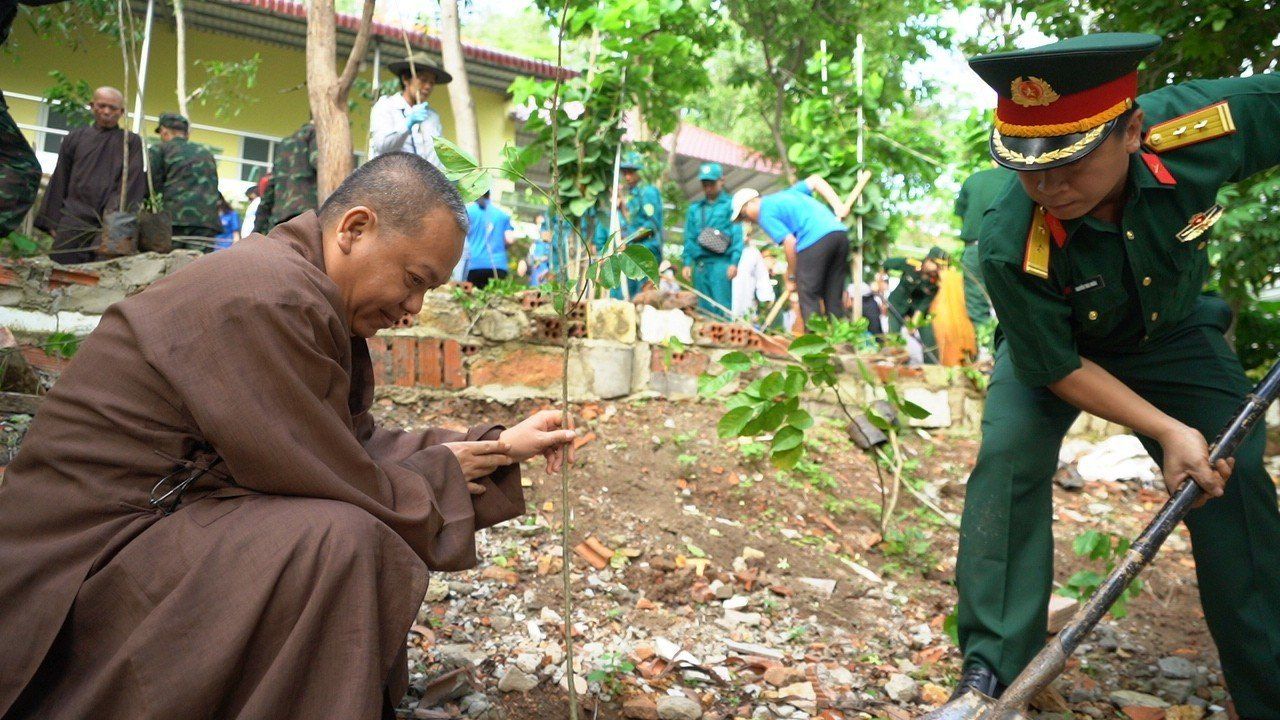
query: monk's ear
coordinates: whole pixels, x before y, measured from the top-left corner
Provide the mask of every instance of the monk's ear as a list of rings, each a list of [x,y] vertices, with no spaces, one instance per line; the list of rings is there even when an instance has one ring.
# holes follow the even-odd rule
[[[376,232],[377,220],[376,213],[370,208],[366,206],[354,206],[345,211],[339,222],[338,229],[338,246],[344,254],[349,254],[352,250],[354,244],[360,240],[369,238],[371,234]]]
[[[1138,151],[1141,147],[1143,122],[1145,115],[1143,108],[1137,108],[1129,120],[1127,126],[1123,129],[1125,133],[1124,138],[1126,153],[1131,154]]]

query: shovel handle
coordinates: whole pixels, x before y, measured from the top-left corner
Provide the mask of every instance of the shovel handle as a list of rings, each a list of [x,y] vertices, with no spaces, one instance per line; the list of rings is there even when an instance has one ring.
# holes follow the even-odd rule
[[[1131,546],[1125,558],[1110,574],[1085,605],[1058,635],[1063,649],[1068,656],[1092,629],[1138,574],[1154,557],[1171,532],[1184,518],[1204,491],[1192,480],[1187,480],[1170,498]],[[1219,460],[1233,456],[1243,441],[1261,420],[1268,406],[1280,396],[1280,359],[1246,398],[1231,420],[1211,446],[1209,458],[1211,466]]]

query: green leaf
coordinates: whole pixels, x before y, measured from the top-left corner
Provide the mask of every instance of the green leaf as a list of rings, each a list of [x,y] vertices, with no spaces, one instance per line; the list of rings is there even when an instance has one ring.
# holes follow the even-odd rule
[[[953,610],[944,620],[943,627],[944,632],[951,640],[954,645],[959,646],[958,625],[958,612]]]
[[[734,351],[726,354],[720,358],[719,363],[727,370],[744,371],[750,368],[752,364],[751,360],[745,353],[738,351]]]
[[[581,217],[593,206],[595,201],[590,198],[580,197],[570,201],[568,207],[570,215],[577,217]]]
[[[491,179],[488,171],[478,168],[469,172],[457,180],[457,188],[464,202],[469,203],[475,200],[489,190],[491,185]]]
[[[877,384],[876,377],[870,370],[866,364],[861,359],[857,359],[856,364],[865,383],[869,385],[873,385]]]
[[[794,340],[789,347],[789,352],[793,355],[800,358],[824,352],[830,349],[831,347],[827,340],[820,336],[811,334],[807,334],[799,337]]]
[[[759,424],[759,432],[772,432],[778,429],[789,414],[790,410],[786,403],[779,403],[767,407],[760,415],[758,420]]]
[[[900,409],[906,414],[912,418],[917,419],[923,419],[929,417],[931,413],[927,410],[916,404],[907,400],[901,400]]]
[[[743,434],[742,430],[755,416],[755,408],[747,407],[738,407],[727,412],[720,420],[717,425],[717,433],[722,438],[732,438]]]
[[[686,549],[690,555],[696,558],[706,558],[707,554],[704,550],[691,543],[686,543]]]
[[[648,248],[640,245],[629,245],[623,251],[624,254],[639,266],[645,277],[656,283],[659,282],[659,265],[657,260]]]
[[[600,286],[606,289],[611,289],[619,285],[619,274],[618,269],[617,256],[607,256],[596,265],[595,280]]]
[[[738,376],[738,372],[731,370],[727,370],[717,375],[702,374],[698,377],[698,393],[703,396],[711,396],[717,393],[731,382]]]
[[[771,463],[776,467],[780,469],[790,469],[794,467],[803,456],[805,451],[803,446],[802,446],[779,452],[775,452],[771,454]]]
[[[808,374],[798,368],[793,366],[788,368],[785,383],[785,393],[790,396],[797,396],[801,394],[809,379]]]
[[[892,427],[892,423],[871,408],[866,408],[865,413],[867,418],[874,426],[883,431],[888,432]]]
[[[775,435],[771,444],[771,448],[774,453],[782,452],[799,446],[802,444],[804,437],[803,431],[790,425],[787,425],[780,428]]]
[[[776,371],[770,373],[761,380],[760,395],[763,398],[770,399],[775,397],[784,393],[786,389],[786,382],[783,373]]]
[[[44,346],[48,354],[58,357],[68,359],[74,356],[78,350],[79,338],[72,333],[64,332],[55,332],[47,336]]]
[[[478,161],[465,151],[455,144],[442,136],[435,136],[433,140],[434,147],[447,176],[454,179],[470,173],[479,167]]]
[[[797,408],[788,415],[787,421],[790,425],[802,430],[806,430],[813,426],[814,422],[813,418],[809,412],[801,408]]]

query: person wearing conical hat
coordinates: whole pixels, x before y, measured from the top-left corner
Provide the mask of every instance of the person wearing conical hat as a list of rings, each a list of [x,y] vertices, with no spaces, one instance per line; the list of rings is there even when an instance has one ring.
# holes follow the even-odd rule
[[[1226,684],[1240,718],[1280,718],[1280,523],[1275,486],[1263,467],[1264,433],[1256,432],[1242,444],[1233,461],[1210,465],[1208,439],[1219,433],[1252,386],[1224,335],[1232,315],[1223,300],[1200,294],[1208,274],[1207,245],[1223,208],[1215,202],[1220,188],[1280,164],[1280,74],[1193,81],[1137,95],[1139,64],[1162,44],[1157,36],[1128,33],[1083,35],[1036,48],[974,57],[968,64],[999,95],[989,148],[995,162],[1018,173],[985,214],[979,240],[982,273],[999,321],[995,363],[982,424],[983,442],[967,488],[957,567],[959,640],[966,661],[956,695],[975,690],[994,696],[1021,671],[1046,640],[1046,610],[1053,582],[1052,481],[1061,440],[1082,410],[1131,429],[1158,463],[1170,491],[1191,480],[1205,488],[1207,502],[1187,516],[1204,616],[1217,646]]]
[[[401,89],[399,93],[382,97],[372,107],[370,119],[369,159],[385,153],[401,151],[416,154],[442,169],[442,165],[435,151],[434,138],[443,135],[443,126],[439,114],[429,106],[428,98],[435,86],[447,84],[452,81],[452,76],[441,68],[428,54],[417,52],[404,60],[388,63],[388,70],[398,77]]]

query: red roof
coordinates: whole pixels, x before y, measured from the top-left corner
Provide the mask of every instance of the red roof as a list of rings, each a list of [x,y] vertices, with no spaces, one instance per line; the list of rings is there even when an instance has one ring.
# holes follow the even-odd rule
[[[710,131],[688,124],[683,124],[675,135],[676,139],[675,154],[709,162],[715,162],[730,166],[743,168],[776,175],[783,175],[781,164],[763,157],[757,152],[730,139]],[[670,152],[673,135],[667,135],[661,139],[661,145]]]
[[[576,72],[545,61],[520,56],[484,47],[463,43],[463,54],[465,58],[506,68],[530,75],[547,79],[574,76]],[[400,41],[407,33],[411,45],[437,52],[441,52],[441,39],[416,30],[407,30],[390,24],[374,21],[371,28],[372,35]],[[298,0],[227,0],[232,3],[262,9],[276,14],[306,19],[306,5]],[[338,13],[336,17],[338,27],[355,32],[359,29],[360,16]]]

